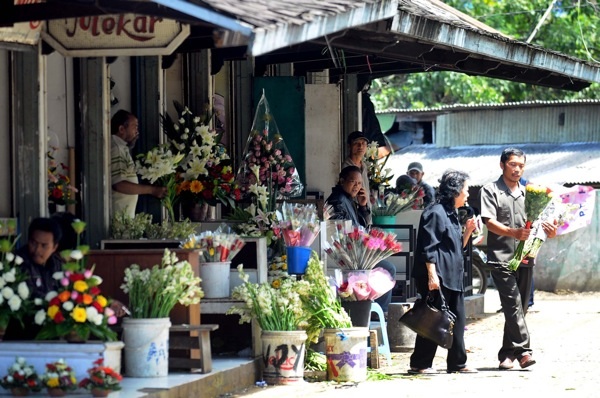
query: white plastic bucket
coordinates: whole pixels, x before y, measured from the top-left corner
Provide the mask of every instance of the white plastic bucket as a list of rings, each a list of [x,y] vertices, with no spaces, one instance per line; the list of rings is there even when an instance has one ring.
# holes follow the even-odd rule
[[[262,343],[263,369],[263,379],[267,384],[274,385],[288,385],[303,382],[304,369],[305,344],[307,339],[307,335],[305,331],[262,331],[261,336]]]
[[[324,338],[326,346],[327,373],[328,379],[338,382],[358,382],[366,380],[367,376],[367,344],[369,335],[369,331],[367,327],[357,327],[355,328],[329,329],[324,329]]]
[[[171,325],[170,318],[139,319],[123,318],[123,341],[125,345],[124,350],[125,374],[129,377],[160,377],[168,375],[169,353],[169,329]]]
[[[200,263],[200,277],[202,281],[201,284],[204,294],[204,298],[226,298],[230,296],[230,268],[231,262],[209,262],[207,263]]]

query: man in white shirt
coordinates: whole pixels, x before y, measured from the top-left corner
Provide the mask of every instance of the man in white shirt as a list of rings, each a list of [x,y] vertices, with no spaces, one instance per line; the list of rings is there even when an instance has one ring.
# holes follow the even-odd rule
[[[129,149],[134,146],[139,136],[138,125],[138,120],[136,116],[129,112],[124,110],[120,110],[111,118],[111,175],[112,197],[112,214],[125,210],[128,216],[134,219],[138,197],[139,195],[148,194],[160,199],[164,197],[166,193],[166,188],[158,186],[139,184],[136,168]]]

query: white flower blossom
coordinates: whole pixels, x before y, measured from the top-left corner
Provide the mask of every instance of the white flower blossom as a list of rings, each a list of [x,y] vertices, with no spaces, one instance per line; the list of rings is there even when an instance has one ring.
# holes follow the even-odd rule
[[[9,306],[12,311],[18,311],[20,308],[22,303],[22,299],[17,295],[15,295],[13,294],[8,301]]]
[[[23,299],[27,299],[29,296],[30,292],[26,282],[22,281],[24,282],[20,282],[17,288],[17,290],[19,297]]]

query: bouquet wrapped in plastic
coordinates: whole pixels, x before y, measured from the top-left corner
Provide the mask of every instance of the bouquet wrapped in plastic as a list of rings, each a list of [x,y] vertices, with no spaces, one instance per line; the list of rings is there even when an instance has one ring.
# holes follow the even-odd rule
[[[534,184],[527,184],[526,188],[525,205],[525,210],[527,218],[526,228],[531,228],[533,223],[540,218],[541,214],[552,199],[552,191],[550,188]],[[546,237],[542,236],[541,219],[537,224],[538,228],[535,229],[539,232],[529,239],[525,241],[520,241],[513,258],[509,263],[508,268],[513,271],[517,269],[524,259],[529,256],[531,251],[538,245],[535,254]]]
[[[395,240],[396,235],[394,233],[386,232],[380,229],[374,228],[368,231],[361,227],[352,227],[351,231],[346,231],[344,226],[345,222],[335,222],[335,230],[325,248],[326,253],[331,257],[338,266],[344,270],[371,270],[379,262],[401,251],[402,247],[401,243]]]
[[[340,270],[336,270],[335,283],[339,297],[344,301],[348,301],[375,300],[391,289],[395,284],[394,280],[387,270],[380,268],[375,268],[366,272],[361,270],[341,272]]]
[[[273,116],[270,112],[267,100],[264,91],[256,110],[252,128],[243,155],[242,163],[237,173],[236,180],[240,187],[243,197],[254,196],[258,201],[257,205],[264,211],[275,211],[276,199],[283,199],[298,196],[302,193],[303,186],[293,160],[278,129]]]
[[[278,226],[285,242],[286,246],[301,246],[305,247],[310,246],[318,235],[320,230],[320,222],[315,204],[295,204],[284,202],[280,212],[278,212],[279,221]]]
[[[238,253],[244,247],[245,243],[240,236],[232,232],[229,227],[222,225],[214,231],[205,231],[198,235],[191,235],[181,246],[186,249],[202,249],[201,262],[222,262],[231,261]]]

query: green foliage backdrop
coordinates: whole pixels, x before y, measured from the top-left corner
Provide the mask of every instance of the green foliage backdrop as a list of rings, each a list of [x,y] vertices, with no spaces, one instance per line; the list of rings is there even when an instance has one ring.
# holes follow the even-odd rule
[[[377,109],[404,108],[421,108],[460,103],[465,104],[479,103],[525,101],[529,100],[594,99],[600,98],[600,85],[596,83],[579,92],[575,92],[482,77],[472,77],[465,74],[452,72],[426,72],[401,75],[395,75],[373,81],[371,90],[372,98]],[[600,6],[596,0],[565,0],[556,2],[550,15],[530,43],[589,61],[597,61],[600,57],[600,32]],[[550,4],[552,0],[445,0],[444,2],[482,22],[518,40],[526,41]]]

